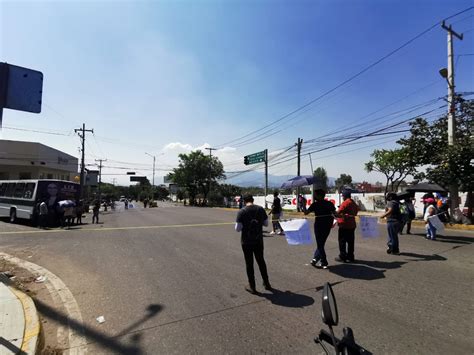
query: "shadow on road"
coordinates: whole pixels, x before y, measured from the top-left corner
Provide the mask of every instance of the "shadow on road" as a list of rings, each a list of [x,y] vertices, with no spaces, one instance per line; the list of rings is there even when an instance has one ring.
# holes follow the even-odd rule
[[[280,306],[288,307],[293,308],[300,308],[312,305],[314,303],[314,299],[312,297],[301,294],[294,293],[290,291],[282,291],[277,289],[273,289],[271,293],[260,293],[259,296],[266,298],[274,304]]]
[[[436,237],[436,242],[448,243],[457,244],[463,244],[465,245],[474,243],[474,237],[462,236],[453,236],[439,235],[439,233]],[[425,237],[425,233],[417,233],[414,235]]]
[[[414,253],[406,252],[401,252],[400,255],[414,258],[416,258],[419,260],[410,260],[413,261],[443,261],[447,260],[447,258],[437,254],[427,255]]]
[[[87,338],[88,345],[93,342],[99,344],[103,347],[108,349],[118,354],[142,354],[143,352],[140,348],[141,334],[134,334],[131,338],[132,344],[125,344],[116,339],[125,335],[147,320],[157,315],[163,308],[161,305],[155,304],[148,306],[146,315],[141,319],[114,336],[110,336],[80,323],[75,320],[71,319],[65,314],[56,310],[36,298],[34,302],[38,311],[42,316],[62,325],[74,329],[77,333],[82,334]]]
[[[399,268],[407,262],[393,261],[395,262],[376,261],[362,260],[358,259],[354,262],[350,264],[355,265],[361,264],[359,265],[365,265],[373,268],[384,269],[395,269]]]
[[[328,268],[330,272],[338,275],[345,278],[357,279],[370,281],[371,280],[375,280],[385,278],[384,272],[387,270],[380,270],[361,264],[337,264],[339,265],[329,266]]]

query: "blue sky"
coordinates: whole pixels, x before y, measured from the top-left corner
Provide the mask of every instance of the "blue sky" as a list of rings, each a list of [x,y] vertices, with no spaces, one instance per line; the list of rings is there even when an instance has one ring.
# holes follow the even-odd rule
[[[80,140],[72,132],[84,122],[95,131],[95,136],[89,136],[86,151],[89,165],[98,157],[108,159],[107,165],[125,167],[150,175],[151,159],[145,152],[157,155],[159,169],[168,169],[176,165],[178,153],[199,147],[216,146],[226,147],[217,153],[228,171],[240,170],[243,155],[266,149],[276,152],[302,138],[306,141],[333,131],[341,135],[352,133],[351,125],[367,122],[360,128],[365,131],[378,127],[370,120],[447,94],[446,83],[438,76],[438,69],[446,65],[446,32],[438,27],[339,90],[311,106],[302,114],[278,126],[279,133],[269,132],[250,144],[223,144],[268,124],[337,85],[441,19],[471,6],[473,1],[345,1],[5,1],[0,2],[0,60],[42,71],[44,75],[43,111],[40,115],[4,110],[2,138],[38,141],[76,155]],[[380,175],[364,173],[363,166],[373,149],[394,146],[395,136],[354,146],[328,150],[312,155],[314,166],[324,166],[331,177],[348,172],[357,180],[380,181]],[[464,41],[455,41],[456,54],[474,54],[474,10],[450,20],[458,32],[466,32]],[[458,91],[473,91],[473,56],[456,57],[456,85]],[[296,161],[269,168],[272,174],[290,174],[296,172]],[[410,94],[410,96],[364,121],[362,117]],[[67,134],[61,136],[16,130],[10,128],[49,130]],[[394,122],[439,106],[441,101],[399,117]],[[311,173],[307,154],[302,161],[302,173]],[[117,177],[119,183],[127,182],[124,176],[105,175],[105,182]],[[106,168],[105,174],[124,173],[123,169]],[[307,146],[308,151],[317,150],[321,145]]]

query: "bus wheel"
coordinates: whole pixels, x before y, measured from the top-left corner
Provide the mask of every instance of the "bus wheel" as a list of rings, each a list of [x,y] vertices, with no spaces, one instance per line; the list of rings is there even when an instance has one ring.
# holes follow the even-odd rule
[[[10,214],[10,223],[15,223],[16,219],[17,219],[16,210],[17,209],[11,209]]]

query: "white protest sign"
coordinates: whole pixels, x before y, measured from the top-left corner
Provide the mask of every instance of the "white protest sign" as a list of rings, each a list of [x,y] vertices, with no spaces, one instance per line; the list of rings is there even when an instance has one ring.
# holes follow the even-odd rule
[[[305,219],[294,219],[287,221],[281,221],[280,224],[285,233],[285,236],[289,245],[308,245],[313,244],[313,239],[311,235],[310,227],[308,221]]]
[[[378,217],[362,216],[360,216],[360,221],[359,225],[363,239],[370,239],[379,237],[378,228]]]
[[[437,233],[440,233],[444,231],[444,225],[439,218],[438,215],[433,215],[435,216],[430,216],[428,217],[429,223],[431,223],[436,230]]]

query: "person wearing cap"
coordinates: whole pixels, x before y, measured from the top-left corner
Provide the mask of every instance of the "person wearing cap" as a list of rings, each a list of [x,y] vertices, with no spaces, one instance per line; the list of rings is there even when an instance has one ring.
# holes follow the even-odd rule
[[[254,272],[254,256],[258,264],[263,281],[263,287],[271,292],[272,288],[269,281],[266,264],[264,258],[264,247],[262,226],[268,226],[268,217],[265,210],[261,207],[253,204],[254,200],[252,195],[244,195],[243,200],[245,207],[238,212],[236,221],[235,230],[241,233],[241,243],[246,265],[246,269],[249,285],[244,289],[253,294],[257,294]]]
[[[342,262],[354,262],[355,234],[356,224],[355,217],[359,210],[358,205],[351,199],[351,192],[346,190],[342,192],[343,202],[340,206],[336,214],[339,229],[338,230],[339,256],[334,260]]]
[[[325,244],[329,235],[333,225],[335,208],[332,202],[325,200],[325,191],[321,189],[314,190],[314,198],[315,200],[304,213],[306,215],[312,212],[315,214],[314,231],[317,247],[314,253],[313,259],[311,261],[311,265],[320,269],[327,269],[328,267],[327,257],[325,251]]]
[[[391,192],[386,195],[387,204],[386,208],[386,212],[380,218],[387,218],[388,244],[387,254],[399,254],[399,241],[398,236],[400,229],[400,225],[401,215],[399,202],[396,193]]]

